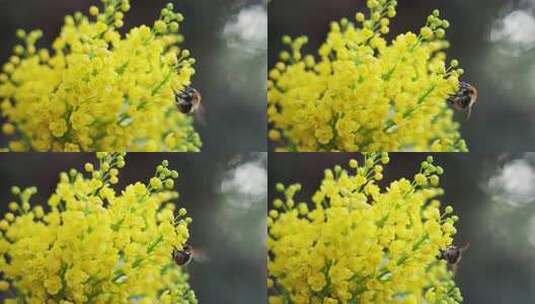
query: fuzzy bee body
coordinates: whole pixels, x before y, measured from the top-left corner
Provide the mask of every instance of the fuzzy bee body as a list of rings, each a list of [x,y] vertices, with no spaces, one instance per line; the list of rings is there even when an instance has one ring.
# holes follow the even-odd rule
[[[462,257],[462,249],[457,246],[451,246],[447,248],[441,253],[441,258],[445,260],[450,264],[458,264],[460,261]]]
[[[185,114],[189,114],[193,113],[197,111],[201,104],[202,97],[199,91],[194,88],[190,86],[188,86],[181,91],[175,93],[175,102],[177,107],[180,112]]]
[[[445,260],[451,267],[454,275],[456,274],[460,260],[461,262],[463,252],[469,247],[468,243],[461,247],[454,245],[452,245],[448,247],[440,253],[439,258]]]
[[[461,111],[466,110],[466,116],[467,120],[470,117],[472,109],[477,100],[478,92],[476,88],[468,83],[464,82],[459,82],[459,90],[454,94],[449,96],[447,99],[448,104],[457,110]]]
[[[193,254],[191,245],[185,243],[182,250],[174,250],[173,253],[173,259],[177,265],[182,266],[186,265],[190,263],[193,257]]]

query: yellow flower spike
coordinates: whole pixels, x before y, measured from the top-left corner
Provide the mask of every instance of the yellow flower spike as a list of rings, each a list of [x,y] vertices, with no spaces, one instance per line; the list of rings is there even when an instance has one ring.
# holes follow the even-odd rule
[[[459,132],[459,124],[452,120],[453,113],[445,100],[458,90],[460,76],[464,71],[458,68],[458,61],[454,61],[448,69],[443,51],[449,44],[444,39],[449,23],[434,11],[420,31],[416,33],[406,32],[389,41],[385,37],[390,30],[391,18],[395,17],[397,1],[393,0],[371,0],[366,2],[370,13],[357,12],[354,18],[356,24],[345,18],[337,22],[332,22],[326,38],[314,57],[301,51],[306,41],[305,37],[292,38],[285,35],[282,40],[290,49],[280,52],[280,61],[269,71],[267,112],[270,129],[268,135],[269,140],[278,144],[276,151],[467,151],[467,147]]]
[[[284,189],[284,198],[276,198],[273,203],[274,208],[268,212],[268,269],[270,294],[269,303],[425,303],[431,299],[441,303],[462,303],[462,297],[445,262],[437,258],[442,250],[449,246],[455,233],[453,209],[448,207],[441,211],[435,198],[440,192],[435,185],[419,185],[404,178],[394,181],[384,189],[375,185],[372,176],[383,168],[378,163],[388,163],[386,153],[371,153],[365,155],[365,162],[349,161],[349,170],[338,166],[333,170],[326,170],[325,177],[314,194],[311,203],[302,202],[297,205],[297,210],[283,207],[293,203],[294,197],[301,188],[291,185],[285,188],[281,183],[276,186],[279,192]],[[438,169],[430,158],[420,166],[422,177],[432,176]]]
[[[21,209],[15,201],[9,204],[14,213],[5,214],[6,220],[0,220],[0,228],[3,232],[0,237],[1,273],[0,292],[11,288],[11,292],[2,295],[6,302],[43,303],[112,303],[156,303],[160,301],[182,304],[196,304],[197,300],[188,283],[188,276],[172,259],[172,250],[182,248],[189,238],[188,226],[191,221],[183,207],[174,217],[174,208],[168,207],[170,201],[179,195],[171,189],[155,189],[141,182],[129,185],[121,192],[117,192],[111,187],[118,175],[118,163],[124,164],[124,153],[99,153],[95,162],[85,175],[76,170],[61,174],[59,182],[46,207],[39,205],[27,212],[31,196],[37,192],[35,188],[21,189],[13,186],[12,192],[21,202]],[[162,170],[156,170],[155,175],[163,174],[167,184],[178,177],[178,172],[167,169],[169,162],[162,162]]]
[[[3,133],[18,138],[9,143],[9,149],[15,151],[37,150],[43,151],[199,151],[201,146],[200,137],[193,127],[193,118],[179,112],[175,104],[175,92],[190,84],[195,71],[193,67],[195,60],[189,57],[189,51],[177,57],[176,50],[183,38],[179,31],[183,16],[174,12],[172,6],[166,6],[152,29],[144,25],[132,28],[125,36],[118,31],[124,24],[125,13],[130,9],[130,1],[114,0],[102,0],[102,5],[89,7],[89,17],[79,12],[67,17],[61,31],[49,49],[36,49],[36,42],[42,35],[41,31],[26,32],[22,30],[16,32],[22,43],[14,47],[14,56],[2,66],[4,72],[0,77],[1,114],[7,118],[2,128]],[[166,136],[174,133],[172,139]]]

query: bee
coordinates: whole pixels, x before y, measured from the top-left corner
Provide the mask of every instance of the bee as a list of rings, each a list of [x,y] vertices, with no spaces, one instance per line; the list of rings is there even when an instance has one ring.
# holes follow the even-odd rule
[[[478,92],[476,88],[468,83],[461,81],[459,90],[454,94],[449,96],[447,99],[448,104],[458,111],[466,110],[466,119],[469,119],[471,114],[472,108],[476,102],[478,96]]]
[[[180,91],[175,93],[175,102],[177,107],[179,111],[185,114],[191,114],[196,112],[200,108],[201,104],[202,97],[199,91],[194,88],[188,85],[186,88]]]
[[[439,257],[440,259],[444,259],[452,268],[454,275],[456,272],[460,261],[461,261],[464,250],[465,252],[469,246],[469,243],[468,243],[461,247],[454,245],[448,247],[440,253]]]
[[[190,263],[193,258],[193,251],[192,246],[188,243],[187,243],[183,245],[183,249],[181,250],[174,250],[173,253],[173,259],[177,265],[182,266],[184,266]]]

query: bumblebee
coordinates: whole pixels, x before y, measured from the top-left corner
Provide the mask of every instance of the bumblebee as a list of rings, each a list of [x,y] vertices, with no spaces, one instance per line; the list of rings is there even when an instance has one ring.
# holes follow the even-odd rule
[[[454,94],[449,96],[447,99],[448,104],[457,110],[461,111],[466,110],[466,119],[469,119],[471,114],[472,108],[477,101],[478,93],[477,89],[473,86],[468,83],[464,82],[460,82],[459,86],[459,90]]]
[[[173,253],[173,259],[177,265],[182,266],[186,265],[190,263],[193,257],[193,251],[192,246],[188,243],[187,243],[183,245],[183,249],[181,250],[174,250]]]
[[[459,263],[462,257],[462,253],[467,249],[468,245],[461,247],[453,245],[442,251],[440,257],[445,260],[450,264],[452,265],[457,264]]]
[[[198,110],[201,105],[202,96],[199,91],[194,88],[188,85],[186,88],[179,92],[175,92],[175,102],[177,107],[180,112],[186,114],[190,114],[194,113]]]
[[[448,247],[440,253],[439,258],[444,260],[450,265],[451,265],[453,273],[455,274],[457,270],[460,261],[461,261],[463,253],[469,247],[468,243],[461,247],[454,245]]]

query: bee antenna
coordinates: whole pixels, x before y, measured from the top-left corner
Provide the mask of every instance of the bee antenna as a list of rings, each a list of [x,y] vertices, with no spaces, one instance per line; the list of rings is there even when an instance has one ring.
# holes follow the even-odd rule
[[[463,246],[461,247],[460,248],[460,249],[462,252],[467,250],[469,248],[470,244],[469,242],[465,242]]]

